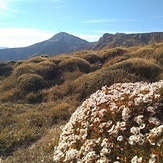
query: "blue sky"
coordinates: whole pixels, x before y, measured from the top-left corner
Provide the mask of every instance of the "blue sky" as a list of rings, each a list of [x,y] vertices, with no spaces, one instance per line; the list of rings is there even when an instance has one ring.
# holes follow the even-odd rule
[[[48,39],[57,33],[62,32],[66,32],[80,37],[89,41],[96,41],[105,33],[114,33],[118,32],[127,33],[138,33],[163,31],[163,0],[0,0],[0,46],[11,47],[17,47],[26,46]]]

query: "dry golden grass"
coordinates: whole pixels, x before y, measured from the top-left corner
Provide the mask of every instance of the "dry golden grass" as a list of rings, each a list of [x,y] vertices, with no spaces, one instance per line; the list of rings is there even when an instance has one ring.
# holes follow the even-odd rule
[[[13,70],[11,65],[6,63],[0,62],[0,76],[8,76],[12,73],[12,69]]]
[[[42,77],[36,74],[29,74],[27,73],[22,75],[17,79],[18,85],[18,89],[19,87],[22,92],[23,93],[35,91],[37,91],[44,88],[44,81]]]
[[[13,72],[7,77],[0,78],[0,89],[1,93],[0,98],[0,156],[11,156],[4,163],[19,162],[27,163],[30,162],[41,162],[51,163],[52,161],[53,147],[58,141],[60,131],[59,126],[67,121],[72,113],[81,103],[84,100],[104,85],[111,85],[118,82],[154,81],[163,79],[163,44],[155,44],[141,47],[123,48],[105,49],[94,52],[86,50],[67,55],[65,54],[49,58],[43,57],[37,57],[24,61],[18,61],[12,65]],[[102,65],[98,66],[95,62],[100,60]]]
[[[59,72],[55,63],[48,61],[44,61],[39,63],[36,65],[36,73],[43,77],[45,80],[51,80],[58,76]]]
[[[81,70],[79,71],[87,73],[90,71],[90,66],[89,62],[81,58],[73,57],[63,60],[59,63],[59,67],[61,70],[62,71],[68,71],[72,72],[77,70]]]
[[[127,72],[127,73],[131,73],[136,75],[143,79],[150,81],[153,81],[157,80],[162,70],[160,66],[152,62],[152,61],[139,58],[132,58],[115,64],[110,68],[117,70],[117,69],[121,69]]]

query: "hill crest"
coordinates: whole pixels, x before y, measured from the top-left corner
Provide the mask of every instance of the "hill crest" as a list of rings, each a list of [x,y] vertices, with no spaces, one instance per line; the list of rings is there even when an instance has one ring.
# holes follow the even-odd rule
[[[106,33],[95,43],[89,48],[92,50],[97,50],[101,49],[105,47],[109,48],[120,47],[120,46],[129,47],[135,46],[146,45],[153,43],[158,43],[163,41],[163,32],[153,32],[149,33],[140,33],[130,34],[120,33],[112,34]]]

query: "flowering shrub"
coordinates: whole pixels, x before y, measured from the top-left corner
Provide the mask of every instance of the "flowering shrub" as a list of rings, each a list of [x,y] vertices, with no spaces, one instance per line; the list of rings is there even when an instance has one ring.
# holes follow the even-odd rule
[[[115,84],[110,87],[105,86],[100,90],[90,96],[72,115],[69,122],[63,127],[58,146],[54,149],[54,162],[59,163],[122,163],[120,162],[143,163],[147,162],[154,163],[163,162],[163,114],[163,98],[160,90],[163,86],[163,81],[152,83],[145,83],[141,82],[133,83],[119,83]]]

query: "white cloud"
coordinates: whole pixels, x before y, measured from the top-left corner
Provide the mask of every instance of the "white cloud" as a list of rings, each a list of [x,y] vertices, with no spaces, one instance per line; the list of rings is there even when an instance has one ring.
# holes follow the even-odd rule
[[[82,21],[82,23],[89,23],[87,24],[91,23],[89,24],[94,23],[101,23],[110,22],[114,20],[102,19],[93,19],[95,20],[90,20]]]
[[[80,22],[83,23],[87,24],[91,24],[95,23],[93,24],[97,23],[101,23],[114,22],[135,22],[136,20],[136,22],[140,20],[132,19],[93,19],[91,20],[87,20]]]
[[[56,32],[40,30],[28,28],[1,28],[0,31],[0,47],[11,47],[9,48],[16,47],[25,47],[39,42],[44,41],[51,38],[52,36],[56,34]],[[96,41],[102,36],[100,35],[82,34],[78,34],[72,33],[73,35],[81,38],[91,42]]]
[[[0,0],[0,15],[4,13],[4,12],[8,10],[8,1],[6,0]]]
[[[78,37],[82,39],[84,39],[91,42],[99,40],[99,39],[101,36],[102,35],[98,35],[84,34],[73,34],[73,35]]]
[[[23,28],[3,28],[1,29],[0,30],[0,46],[7,47],[23,47],[31,45],[35,43],[43,41],[48,39],[52,37],[55,33],[47,31],[39,30],[35,29]]]

